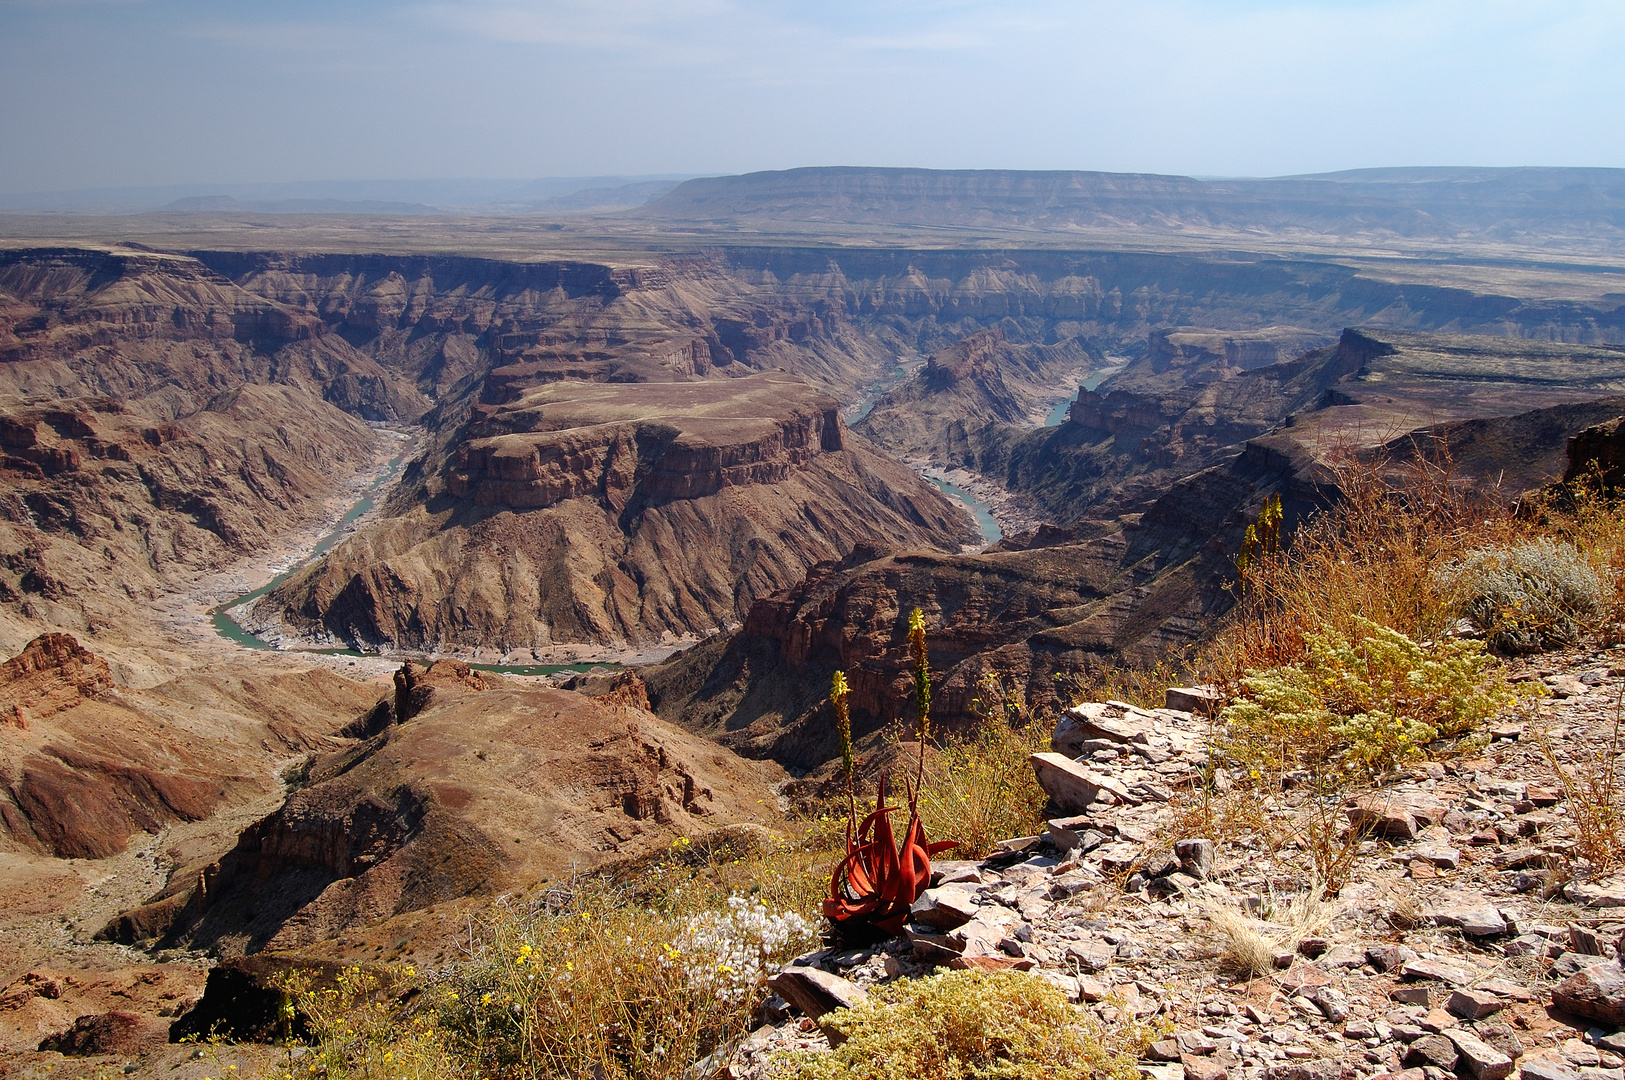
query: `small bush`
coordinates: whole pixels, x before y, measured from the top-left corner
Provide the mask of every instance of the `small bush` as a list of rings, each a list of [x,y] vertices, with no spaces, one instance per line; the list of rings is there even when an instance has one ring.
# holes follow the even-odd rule
[[[307,1063],[300,1066],[301,1073],[337,1080],[432,1080],[457,1075],[457,1063],[432,1016],[420,1012],[408,1017],[397,992],[415,981],[418,973],[410,966],[388,974],[356,965],[342,969],[334,979],[320,985],[305,973],[293,972],[282,980],[284,1028],[291,1031],[296,1014],[303,1017],[315,1046]],[[273,1068],[269,1075],[282,1076],[288,1069]],[[291,1055],[284,1064],[292,1068]]]
[[[1323,791],[1371,779],[1420,754],[1435,739],[1467,733],[1517,700],[1517,693],[1479,642],[1451,639],[1422,646],[1396,630],[1356,617],[1349,637],[1327,628],[1305,635],[1309,655],[1302,661],[1243,676],[1241,696],[1223,711],[1220,747],[1257,779],[1295,768],[1309,769]]]
[[[1459,598],[1459,611],[1484,633],[1492,649],[1507,654],[1524,654],[1569,644],[1604,614],[1611,590],[1582,554],[1571,544],[1542,537],[1503,547],[1484,548],[1469,554],[1460,564],[1444,572],[1443,579]]]
[[[848,1039],[829,1054],[806,1054],[790,1060],[788,1074],[800,1080],[1037,1080],[1092,1080],[1096,1078],[1131,1078],[1149,1032],[1132,1023],[1107,1030],[1090,1015],[1071,1006],[1059,989],[1042,979],[1025,973],[965,971],[894,983],[877,989],[865,1003],[827,1015],[824,1021]]]
[[[1399,480],[1389,480],[1387,465],[1349,460],[1333,465],[1342,499],[1298,528],[1278,551],[1253,556],[1236,584],[1238,604],[1214,639],[1203,647],[1204,659],[1194,667],[1201,678],[1234,695],[1243,675],[1305,660],[1313,634],[1331,632],[1350,640],[1362,636],[1361,622],[1385,626],[1420,642],[1445,636],[1459,618],[1451,592],[1442,583],[1438,568],[1456,563],[1474,548],[1512,543],[1526,526],[1492,495],[1462,486],[1452,479],[1448,464],[1418,459]]]

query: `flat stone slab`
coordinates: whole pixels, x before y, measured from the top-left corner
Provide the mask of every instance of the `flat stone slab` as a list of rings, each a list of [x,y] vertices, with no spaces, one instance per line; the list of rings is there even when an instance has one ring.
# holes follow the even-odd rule
[[[850,1007],[866,999],[868,994],[862,987],[841,977],[816,968],[791,966],[784,969],[768,981],[767,985],[787,1001],[815,1021],[833,1009]]]
[[[1403,978],[1410,979],[1424,979],[1441,981],[1456,986],[1465,986],[1471,984],[1477,977],[1477,972],[1468,968],[1439,961],[1418,959],[1404,963],[1399,970]]]
[[[1456,1074],[1476,1080],[1504,1080],[1513,1072],[1514,1064],[1512,1059],[1461,1028],[1451,1028],[1444,1033],[1458,1051]]]
[[[1047,752],[1032,754],[1031,761],[1038,783],[1063,812],[1080,813],[1099,800],[1103,792],[1121,804],[1136,805],[1141,801],[1133,797],[1118,783],[1087,768],[1058,753]]]
[[[1424,910],[1424,915],[1437,925],[1460,928],[1464,934],[1477,937],[1490,936],[1506,932],[1508,926],[1496,906],[1484,897],[1470,894],[1459,894],[1441,899]]]

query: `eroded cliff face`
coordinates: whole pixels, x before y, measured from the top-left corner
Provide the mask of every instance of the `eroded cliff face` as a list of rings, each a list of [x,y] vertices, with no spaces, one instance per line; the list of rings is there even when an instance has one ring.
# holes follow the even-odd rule
[[[976,538],[970,516],[912,473],[844,431],[834,402],[797,377],[769,372],[740,379],[638,384],[544,382],[505,406],[481,406],[418,502],[341,545],[319,564],[260,601],[252,624],[363,644],[543,655],[565,645],[644,646],[707,633],[742,619],[756,597],[793,585],[816,563],[840,558],[864,541],[951,551]]]
[[[0,387],[0,393],[24,398],[109,397],[154,420],[174,420],[199,411],[221,393],[252,383],[277,383],[296,387],[366,419],[411,421],[428,406],[426,398],[329,330],[318,314],[247,292],[190,257],[128,250],[25,249],[0,253]]]
[[[618,514],[635,500],[644,505],[711,495],[725,488],[779,483],[811,464],[822,453],[843,450],[842,426],[835,399],[813,394],[805,382],[776,373],[725,382],[593,386],[547,384],[528,390],[508,407],[478,406],[445,476],[449,494],[477,505],[540,509],[571,498],[600,496]]]
[[[1011,342],[1000,329],[982,330],[931,355],[912,377],[877,400],[858,428],[890,451],[912,460],[947,461],[954,446],[964,443],[967,433],[991,424],[1036,426],[1059,395],[1056,387],[1070,387],[1107,362],[1096,347],[1082,337],[1070,337],[1052,344]]]
[[[644,672],[652,700],[661,715],[718,739],[743,754],[772,758],[792,768],[814,768],[836,754],[825,688],[835,668],[847,673],[856,730],[865,735],[911,717],[907,625],[913,607],[925,613],[933,678],[932,716],[948,728],[970,724],[977,679],[994,672],[1041,708],[1069,704],[1079,687],[1115,668],[1147,665],[1200,639],[1229,604],[1235,542],[1268,496],[1282,493],[1289,527],[1338,496],[1329,476],[1301,446],[1265,441],[1249,444],[1238,458],[1180,481],[1144,514],[1061,529],[1047,527],[973,555],[856,552],[842,563],[819,566],[799,586],[756,601],[742,630],[726,639],[694,648]]]
[[[134,640],[149,622],[149,601],[196,575],[263,549],[287,531],[319,521],[330,512],[327,504],[351,475],[376,463],[384,446],[368,426],[298,387],[249,384],[217,394],[203,408],[177,420],[157,422],[112,398],[70,398],[36,406],[0,400],[0,599],[12,621]],[[15,631],[0,628],[0,641]]]
[[[947,450],[951,461],[981,471],[1038,503],[1051,520],[1064,523],[1086,516],[1143,510],[1182,477],[1231,457],[1246,443],[1277,430],[1324,453],[1365,451],[1419,429],[1578,404],[1625,392],[1625,355],[1617,348],[1480,335],[1436,334],[1362,328],[1345,330],[1335,344],[1290,359],[1241,371],[1209,345],[1183,359],[1171,352],[1178,334],[1093,390],[1081,390],[1063,426],[1039,432],[990,423]],[[1540,485],[1550,478],[1531,473],[1515,445],[1501,450],[1502,469]]]

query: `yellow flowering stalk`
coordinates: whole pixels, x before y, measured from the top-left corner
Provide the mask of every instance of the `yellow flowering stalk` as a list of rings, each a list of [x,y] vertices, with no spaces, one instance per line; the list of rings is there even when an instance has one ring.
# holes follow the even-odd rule
[[[836,729],[842,762],[843,773],[848,802],[848,832],[855,826],[856,821],[854,780],[855,764],[851,740],[851,726],[848,701],[849,688],[843,671],[836,670],[833,677],[831,699],[836,715]]]
[[[910,615],[909,630],[909,652],[913,663],[914,695],[916,710],[916,733],[919,744],[919,761],[915,786],[917,791],[923,781],[925,747],[929,732],[930,678],[925,632],[925,622],[922,610],[916,607]]]

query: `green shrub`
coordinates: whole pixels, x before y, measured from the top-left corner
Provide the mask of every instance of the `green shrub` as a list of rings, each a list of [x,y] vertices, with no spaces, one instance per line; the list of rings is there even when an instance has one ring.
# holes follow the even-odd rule
[[[1134,1077],[1136,1060],[1149,1034],[1137,1024],[1116,1025],[1109,1033],[1093,1016],[1070,1005],[1061,991],[1043,979],[1025,973],[964,971],[893,983],[876,989],[865,1003],[827,1015],[824,1022],[846,1036],[846,1041],[828,1054],[804,1054],[790,1060],[788,1073],[800,1080],[1006,1080],[1081,1080]]]
[[[1453,639],[1421,645],[1395,630],[1356,617],[1353,639],[1327,629],[1305,635],[1309,655],[1301,662],[1249,673],[1242,680],[1242,695],[1222,712],[1221,748],[1257,777],[1295,768],[1308,768],[1325,785],[1338,786],[1379,776],[1404,760],[1416,757],[1435,739],[1467,733],[1512,704],[1519,696],[1480,642]]]
[[[1486,637],[1493,650],[1508,654],[1529,653],[1573,643],[1584,628],[1598,621],[1606,609],[1610,590],[1596,570],[1572,544],[1543,537],[1504,547],[1489,547],[1473,552],[1441,577],[1458,598],[1459,609]]]

